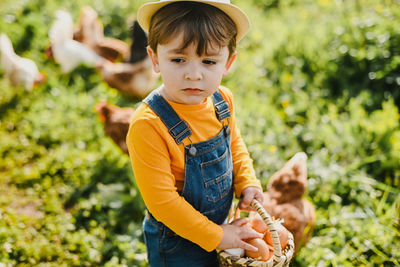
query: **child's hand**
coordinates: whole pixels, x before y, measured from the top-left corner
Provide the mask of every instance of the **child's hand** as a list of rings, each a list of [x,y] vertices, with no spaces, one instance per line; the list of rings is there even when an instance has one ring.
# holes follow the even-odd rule
[[[216,248],[222,250],[232,248],[243,248],[243,249],[256,252],[258,249],[243,240],[257,238],[262,238],[263,234],[257,232],[250,227],[246,225],[249,221],[247,218],[240,218],[235,220],[230,224],[222,224],[221,226],[223,229],[223,235],[222,240]]]
[[[253,199],[255,199],[262,204],[263,202],[263,193],[261,189],[257,187],[251,186],[249,187],[247,187],[242,191],[241,196],[239,203],[239,208],[243,210],[244,210],[248,209]]]

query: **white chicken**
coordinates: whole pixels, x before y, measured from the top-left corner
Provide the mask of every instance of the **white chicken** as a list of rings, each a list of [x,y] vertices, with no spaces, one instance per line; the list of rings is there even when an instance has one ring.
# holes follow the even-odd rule
[[[104,36],[103,29],[103,25],[99,19],[97,13],[92,7],[86,6],[81,9],[79,27],[75,30],[74,35],[74,40],[78,41],[86,45],[95,51],[99,55],[111,61],[116,61],[118,58],[126,62],[129,58],[130,49],[129,45],[122,41],[117,39]]]
[[[104,59],[88,47],[77,41],[73,40],[73,21],[71,16],[67,11],[58,10],[56,13],[56,20],[49,31],[49,35],[51,46],[51,52],[56,62],[60,64],[62,72],[66,73],[70,72],[77,67],[82,64],[89,66],[95,66]]]
[[[40,83],[45,81],[45,75],[39,72],[38,68],[35,63],[35,62],[27,58],[24,58],[17,55],[14,50],[12,44],[10,40],[6,34],[0,34],[0,48],[1,58],[0,63],[5,72],[5,76],[10,82],[14,86],[23,86],[26,90],[30,91],[35,86]]]

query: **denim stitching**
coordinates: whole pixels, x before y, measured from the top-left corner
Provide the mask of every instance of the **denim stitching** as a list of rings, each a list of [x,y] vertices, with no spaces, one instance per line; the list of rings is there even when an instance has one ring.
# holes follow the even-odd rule
[[[227,157],[228,152],[228,148],[226,148],[224,152],[221,156],[216,159],[211,160],[206,162],[201,163],[201,168],[206,167],[209,165],[217,163],[221,161]]]
[[[227,187],[226,189],[228,190],[223,190],[220,188],[220,184],[216,182],[219,182],[220,181],[225,179],[226,180],[230,178],[226,178],[231,175],[232,171],[233,168],[231,166],[226,173],[218,177],[215,180],[208,182],[207,186],[205,183],[205,185],[207,200],[211,202],[216,202],[222,199],[228,194],[230,193],[230,189],[229,191]],[[218,197],[211,197],[207,190],[209,186],[214,184],[217,183],[219,188],[219,193],[220,193]],[[218,178],[218,181],[217,180]]]
[[[149,215],[149,219],[146,219],[146,221],[156,228],[161,231],[163,230],[163,226],[161,225],[159,225],[155,222],[153,221],[156,220],[150,213],[148,213]]]
[[[231,203],[230,205],[230,199],[227,199],[226,201],[221,204],[221,203],[217,206],[219,207],[214,208],[216,209],[209,210],[203,213],[203,215],[207,216],[215,212],[215,211],[219,211],[221,206],[223,206],[227,204],[228,202],[230,208]]]
[[[181,244],[183,240],[183,238],[177,235],[176,236],[168,237],[167,232],[167,231],[171,231],[165,225],[163,226],[162,235],[160,239],[160,250],[163,254],[168,255],[166,254],[171,254],[181,247]],[[170,241],[167,239],[173,239],[171,238],[176,239],[176,243],[172,248],[165,250],[162,246],[162,245],[167,243]]]
[[[221,135],[224,135],[224,130],[222,127],[222,130],[215,136],[208,140],[192,144],[194,146],[197,148],[203,144],[208,143],[210,146],[211,147],[203,150],[199,149],[196,154],[196,156],[203,154],[215,149],[215,147],[221,145],[221,143],[226,142],[224,141],[228,138],[224,138],[216,143],[217,144],[213,144],[212,142],[219,139]],[[188,150],[188,147],[187,148]]]

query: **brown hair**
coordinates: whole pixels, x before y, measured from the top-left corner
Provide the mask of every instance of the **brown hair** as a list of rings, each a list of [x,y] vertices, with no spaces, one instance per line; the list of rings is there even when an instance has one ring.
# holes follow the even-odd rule
[[[200,56],[207,53],[209,47],[217,44],[219,48],[227,46],[229,50],[229,57],[235,52],[236,46],[236,36],[237,32],[235,24],[228,15],[216,7],[203,3],[186,1],[182,1],[169,4],[159,9],[153,16],[150,23],[148,42],[149,46],[157,53],[157,44],[166,44],[180,32],[183,32],[183,43],[181,49],[183,50],[193,43],[197,44],[197,48],[196,52]]]

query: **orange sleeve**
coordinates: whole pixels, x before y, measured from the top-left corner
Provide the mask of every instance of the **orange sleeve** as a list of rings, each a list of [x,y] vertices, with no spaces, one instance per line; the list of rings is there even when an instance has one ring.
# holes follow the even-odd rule
[[[150,212],[157,220],[162,222],[177,234],[197,244],[207,251],[211,251],[215,249],[222,239],[223,230],[220,226],[211,221],[191,206],[184,198],[180,196],[175,185],[175,179],[171,171],[169,150],[165,140],[160,134],[160,125],[151,121],[151,118],[140,118],[132,121],[127,137],[127,144],[137,184],[147,208]]]
[[[222,87],[222,91],[231,108],[231,112],[230,127],[232,133],[231,136],[231,149],[232,153],[233,167],[234,183],[235,193],[238,198],[241,196],[241,192],[247,187],[253,186],[258,187],[262,190],[261,183],[256,177],[255,171],[253,167],[253,162],[249,154],[246,146],[241,136],[240,131],[237,125],[234,107],[233,94],[227,89]]]

